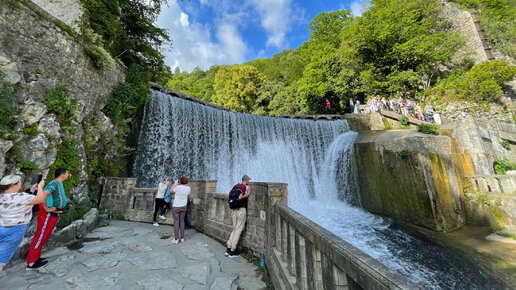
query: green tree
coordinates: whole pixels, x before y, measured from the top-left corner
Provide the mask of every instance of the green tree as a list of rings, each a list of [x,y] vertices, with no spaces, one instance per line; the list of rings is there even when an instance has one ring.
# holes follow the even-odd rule
[[[231,66],[224,66],[219,69],[215,76],[214,85],[214,89],[215,93],[212,98],[212,102],[219,105],[227,107],[240,112],[249,113],[254,112],[256,103],[261,97],[262,91],[261,89],[265,84],[267,80],[254,66],[246,65],[235,65]]]

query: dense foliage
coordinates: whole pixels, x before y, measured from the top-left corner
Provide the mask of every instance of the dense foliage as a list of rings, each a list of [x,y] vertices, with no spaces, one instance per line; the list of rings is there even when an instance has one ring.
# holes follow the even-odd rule
[[[48,112],[55,114],[60,126],[60,130],[62,142],[56,146],[57,152],[56,159],[49,169],[49,174],[46,183],[50,182],[54,177],[53,173],[59,168],[67,168],[72,175],[67,182],[63,183],[66,192],[78,185],[80,180],[79,171],[79,154],[77,148],[77,142],[75,134],[75,122],[78,115],[78,102],[75,96],[72,96],[65,85],[60,84],[48,92],[43,101],[47,107]]]
[[[372,0],[370,9],[360,17],[353,17],[348,9],[319,14],[310,24],[311,38],[297,49],[283,51],[268,59],[257,59],[241,65],[225,66],[215,66],[204,72],[197,67],[192,73],[176,71],[166,83],[169,87],[239,111],[270,115],[323,113],[325,101],[329,100],[335,113],[346,112],[350,97],[362,102],[372,96],[399,97],[422,100],[430,98],[434,101],[467,100],[477,102],[496,102],[503,94],[505,84],[515,78],[516,68],[503,61],[488,62],[473,67],[474,63],[471,59],[456,59],[456,52],[464,43],[462,37],[449,29],[450,25],[442,16],[442,5],[437,1],[415,0]],[[496,5],[503,7],[508,0],[487,1],[477,0],[478,6],[494,13]],[[498,33],[496,37],[498,43],[510,44],[514,39],[505,39]],[[475,0],[463,0],[471,6]],[[501,17],[505,19],[508,12],[504,10]],[[257,71],[253,70],[248,66],[256,67]]]
[[[514,61],[516,61],[516,1],[512,0],[454,0],[464,8],[474,11],[478,14],[479,20],[489,42],[495,49],[508,56]]]
[[[127,66],[138,64],[158,76],[164,69],[164,57],[161,51],[162,47],[170,42],[170,38],[165,30],[154,25],[161,10],[161,5],[168,0],[151,0],[147,1],[133,0],[81,0],[85,11],[84,35],[88,35],[88,53],[93,56],[95,60],[101,60],[100,68],[113,65],[104,53],[109,52],[113,58],[118,58]],[[92,27],[90,32],[88,27]]]
[[[17,98],[17,93],[16,95],[17,87],[9,83],[4,80],[6,76],[4,73],[0,73],[0,132],[0,139],[4,139],[11,140],[14,138],[13,127],[15,123],[17,117],[14,111],[14,102]]]

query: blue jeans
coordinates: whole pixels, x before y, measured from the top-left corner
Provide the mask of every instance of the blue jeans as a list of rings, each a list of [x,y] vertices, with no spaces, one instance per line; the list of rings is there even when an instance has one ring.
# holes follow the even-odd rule
[[[427,113],[425,113],[424,116],[426,122],[431,122],[430,117],[429,119],[429,114]]]
[[[14,254],[19,245],[22,241],[26,230],[29,224],[22,224],[24,225],[19,225],[5,228],[7,227],[0,226],[0,266],[5,266],[10,260]]]

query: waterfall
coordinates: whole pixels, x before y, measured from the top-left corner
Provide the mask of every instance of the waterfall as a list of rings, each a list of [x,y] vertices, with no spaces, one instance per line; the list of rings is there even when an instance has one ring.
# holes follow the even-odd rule
[[[149,187],[156,186],[163,177],[177,178],[185,174],[192,179],[214,179],[218,181],[217,190],[221,192],[228,192],[234,184],[239,182],[242,175],[247,174],[255,181],[280,182],[289,183],[289,200],[294,203],[311,199],[329,192],[338,193],[339,197],[353,203],[356,199],[353,195],[356,191],[351,180],[350,170],[351,164],[350,152],[356,133],[349,130],[346,120],[330,121],[294,120],[244,114],[221,110],[166,95],[153,90],[153,97],[146,103],[133,171],[138,180],[140,186]],[[343,170],[328,172],[328,165],[333,162],[332,167]],[[337,191],[338,184],[347,186],[338,186],[343,190]]]
[[[503,288],[498,280],[486,276],[476,264],[455,253],[424,242],[405,233],[392,221],[374,215],[351,205],[358,205],[357,189],[354,180],[352,166],[352,149],[357,133],[350,131],[346,120],[330,121],[294,120],[244,114],[221,110],[166,95],[153,90],[152,96],[146,104],[141,127],[133,173],[138,179],[138,186],[155,187],[163,177],[178,178],[185,174],[192,179],[217,179],[217,192],[227,193],[246,174],[254,181],[288,183],[288,196],[289,206],[386,265],[398,271],[423,287],[435,289],[466,289]]]

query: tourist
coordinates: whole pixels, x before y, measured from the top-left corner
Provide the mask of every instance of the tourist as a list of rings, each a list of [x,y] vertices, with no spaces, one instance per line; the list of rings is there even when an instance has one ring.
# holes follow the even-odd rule
[[[0,180],[0,272],[2,272],[3,268],[11,259],[19,245],[22,241],[29,222],[31,221],[32,215],[32,209],[33,205],[38,204],[44,201],[48,194],[43,190],[44,182],[43,180],[32,186],[32,192],[37,191],[36,195],[20,192],[22,184],[20,175],[7,175]],[[38,267],[46,265],[47,261],[41,261]]]
[[[427,103],[424,109],[424,118],[426,122],[431,122],[429,115],[430,115],[430,110],[431,108],[429,103]]]
[[[49,196],[39,205],[39,210],[37,220],[37,228],[28,251],[27,260],[27,270],[35,269],[44,266],[46,263],[45,259],[41,259],[41,251],[45,243],[53,231],[65,206],[67,201],[64,188],[62,183],[72,175],[69,172],[66,168],[58,168],[55,172],[55,179],[50,182],[44,189],[45,195]]]
[[[357,100],[355,106],[355,112],[359,114],[361,113],[360,102],[361,101]]]
[[[158,185],[158,189],[155,196],[155,204],[153,218],[153,225],[155,226],[159,226],[158,222],[157,221],[157,215],[159,211],[163,206],[164,208],[160,215],[161,220],[162,219],[166,219],[164,215],[166,208],[166,203],[164,199],[167,188],[170,182],[170,178],[166,178]]]
[[[354,113],[354,103],[352,98],[350,98],[349,102],[350,108],[350,112],[353,113]]]
[[[416,112],[417,116],[420,121],[424,121],[424,117],[423,112],[419,103],[416,103]]]
[[[326,100],[326,113],[329,114],[330,114],[331,108],[331,104],[329,100],[327,98]]]
[[[239,193],[238,199],[240,203],[239,207],[231,210],[232,221],[233,229],[227,242],[227,248],[225,252],[225,255],[231,258],[237,257],[239,255],[236,251],[240,236],[244,228],[246,222],[247,208],[247,203],[248,197],[251,191],[251,188],[247,186],[250,180],[249,175],[243,175],[242,182],[235,185],[230,192],[230,194],[235,190],[239,190],[240,194]]]
[[[190,194],[191,190],[190,186],[188,186],[189,177],[183,176],[178,180],[180,181],[176,180],[170,191],[175,193],[172,210],[173,211],[174,233],[174,239],[170,240],[172,244],[177,244],[180,242],[184,242],[185,218],[187,211],[188,195]],[[179,181],[182,184],[178,185]]]

